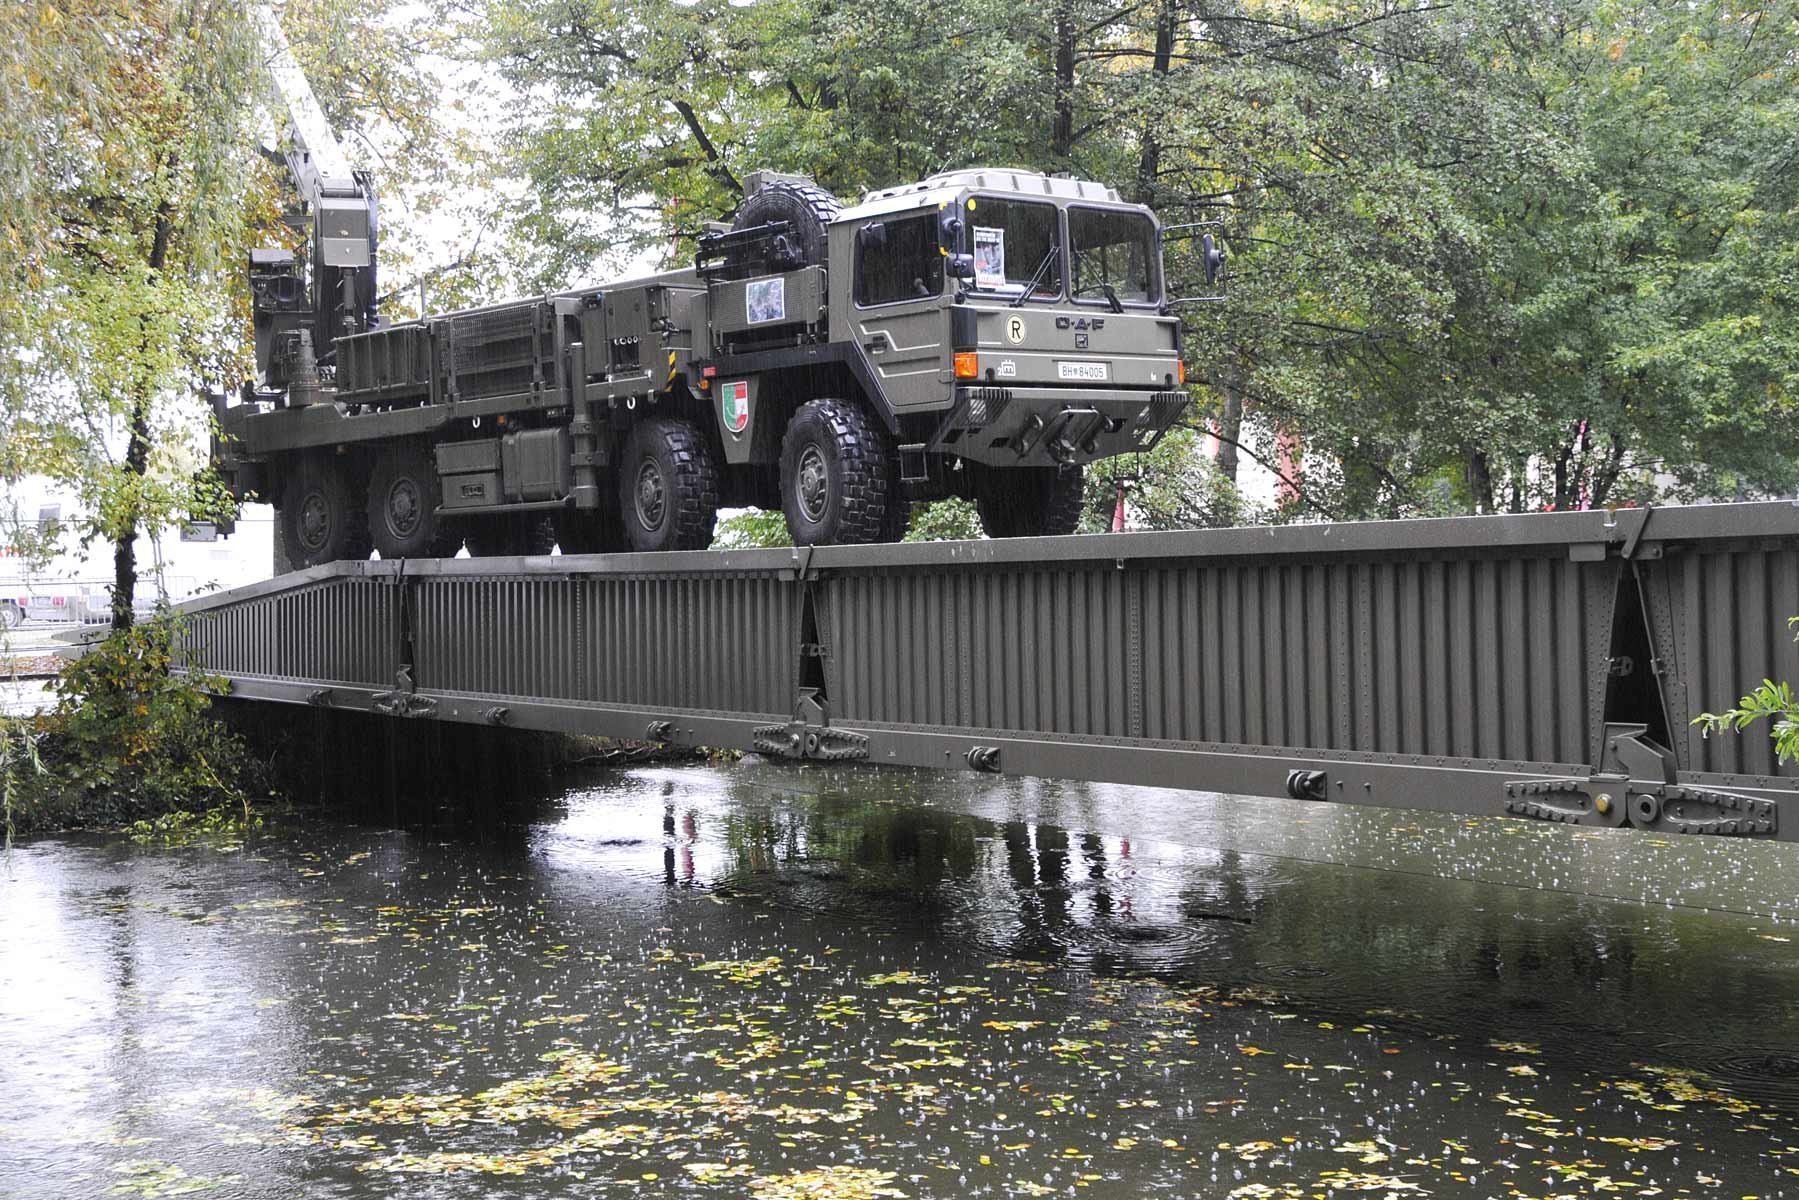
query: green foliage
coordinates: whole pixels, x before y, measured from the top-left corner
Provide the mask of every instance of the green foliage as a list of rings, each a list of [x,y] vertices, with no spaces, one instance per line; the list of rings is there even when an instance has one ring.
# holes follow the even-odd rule
[[[1162,530],[1233,526],[1252,522],[1259,516],[1204,451],[1204,436],[1190,427],[1172,429],[1150,453],[1117,457],[1091,464],[1086,471],[1085,510],[1080,528],[1082,532],[1104,532],[1112,528],[1119,484],[1125,487],[1126,523],[1129,530]]]
[[[766,510],[750,508],[739,511],[719,521],[716,528],[713,546],[720,549],[734,549],[791,546],[792,540],[786,526],[784,515],[778,510]]]
[[[1182,309],[1203,410],[1248,454],[1272,463],[1282,434],[1304,445],[1300,500],[1279,515],[1349,517],[1531,509],[1788,489],[1799,482],[1799,173],[1791,170],[1799,94],[1792,11],[1726,4],[1620,6],[1597,0],[1535,7],[1505,0],[1405,7],[1370,1],[1300,6],[1173,0],[1118,6],[1071,0],[1040,6],[902,0],[706,0],[686,5],[491,0],[450,6],[468,39],[523,93],[505,148],[528,183],[517,232],[539,248],[532,286],[563,285],[620,249],[671,246],[670,264],[684,258],[700,221],[728,216],[747,170],[807,171],[843,197],[947,168],[987,162],[1077,173],[1113,183],[1173,221],[1222,217],[1232,252],[1231,303]],[[1170,244],[1171,291],[1203,291],[1193,244]],[[1230,519],[1207,489],[1194,520]],[[1146,522],[1173,507],[1145,499]]]
[[[903,540],[909,542],[925,542],[947,540],[972,540],[984,536],[974,505],[969,501],[952,498],[944,500],[914,505],[907,534]]]
[[[910,542],[976,539],[983,535],[974,506],[969,502],[957,498],[914,505],[908,530],[903,540]],[[718,522],[714,543],[715,548],[788,547],[793,543],[783,515],[779,510],[744,509]]]
[[[1706,735],[1724,730],[1741,731],[1759,721],[1766,720],[1771,723],[1770,733],[1780,762],[1799,761],[1799,699],[1790,683],[1764,680],[1761,685],[1740,700],[1738,706],[1719,714],[1705,713],[1694,719],[1693,724],[1700,727]],[[1788,622],[1795,631],[1799,631],[1799,616]]]
[[[4,842],[6,850],[10,851],[14,835],[17,815],[24,808],[27,798],[47,773],[39,748],[43,734],[30,719],[0,715],[0,813],[4,820]]]
[[[162,615],[114,633],[69,665],[54,685],[59,703],[41,721],[45,762],[51,767],[43,783],[61,804],[74,806],[86,821],[114,822],[245,803],[240,784],[252,764],[240,739],[209,716],[210,700],[224,691],[224,681],[212,677],[172,673],[180,624],[171,614]]]
[[[176,811],[134,821],[122,830],[131,840],[140,844],[184,845],[204,839],[221,848],[232,843],[240,843],[245,836],[263,828],[263,818],[240,799],[238,805],[222,805],[198,811]]]

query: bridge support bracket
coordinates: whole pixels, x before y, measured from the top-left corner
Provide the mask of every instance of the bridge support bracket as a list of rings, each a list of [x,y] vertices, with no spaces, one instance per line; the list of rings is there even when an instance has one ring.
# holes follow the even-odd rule
[[[971,769],[978,771],[998,773],[1001,769],[1001,749],[995,746],[978,745],[970,748],[964,758]]]
[[[437,700],[418,695],[410,666],[402,666],[396,674],[396,685],[393,689],[376,695],[372,700],[371,709],[376,712],[391,716],[407,718],[428,718],[437,716]]]
[[[1328,800],[1328,775],[1325,771],[1312,769],[1290,769],[1286,781],[1286,791],[1291,798],[1300,800],[1323,801]]]
[[[1604,729],[1601,768],[1590,776],[1513,781],[1504,784],[1504,810],[1508,815],[1563,823],[1619,827],[1628,824],[1640,830],[1668,833],[1769,837],[1777,835],[1778,809],[1773,801],[1731,792],[1679,782],[1673,753],[1648,738],[1646,726],[1634,724],[1607,724]]]
[[[869,740],[866,735],[830,726],[827,708],[817,689],[802,689],[793,720],[786,724],[759,726],[752,730],[752,744],[757,752],[779,757],[825,761],[866,760],[869,756]]]

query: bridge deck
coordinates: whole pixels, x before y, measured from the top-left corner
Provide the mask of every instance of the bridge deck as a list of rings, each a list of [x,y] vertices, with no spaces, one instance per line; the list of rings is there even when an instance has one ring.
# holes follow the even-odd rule
[[[1699,712],[1726,707],[1761,678],[1799,678],[1799,655],[1785,624],[1799,609],[1799,505],[1780,503],[890,546],[539,558],[336,563],[188,603],[187,661],[229,679],[234,696],[384,714],[754,750],[800,758],[989,770],[1654,829],[1799,839],[1799,767],[1776,764],[1763,732],[1703,739],[1689,724]]]

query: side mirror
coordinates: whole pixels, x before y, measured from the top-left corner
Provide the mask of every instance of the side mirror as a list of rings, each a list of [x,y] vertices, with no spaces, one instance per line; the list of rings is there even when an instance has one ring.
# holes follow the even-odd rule
[[[864,250],[875,249],[885,246],[887,241],[887,226],[882,222],[874,222],[860,228],[857,232],[857,243],[859,248]]]
[[[945,256],[945,271],[951,278],[966,279],[973,279],[976,274],[975,260],[973,254],[952,253]]]
[[[1216,284],[1227,257],[1212,233],[1206,233],[1202,238],[1204,275],[1208,285]]]
[[[959,245],[963,228],[963,222],[954,208],[947,206],[940,211],[938,221],[938,235],[940,247],[953,254]]]

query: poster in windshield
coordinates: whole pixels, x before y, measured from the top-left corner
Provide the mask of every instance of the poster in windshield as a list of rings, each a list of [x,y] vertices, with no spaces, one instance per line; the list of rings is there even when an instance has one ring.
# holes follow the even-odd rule
[[[1006,285],[1004,240],[1004,229],[976,226],[974,232],[975,281],[978,288],[987,289],[1002,289]]]

